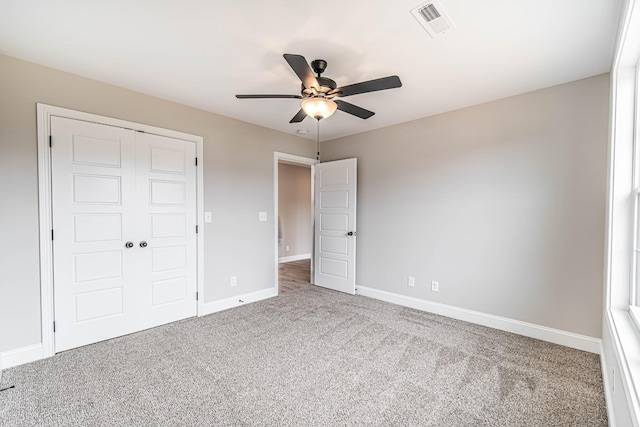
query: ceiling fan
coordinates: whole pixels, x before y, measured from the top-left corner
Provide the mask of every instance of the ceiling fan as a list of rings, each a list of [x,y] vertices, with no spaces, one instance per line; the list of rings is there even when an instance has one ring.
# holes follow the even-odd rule
[[[299,123],[307,116],[312,117],[318,120],[328,117],[334,113],[337,109],[363,119],[367,119],[376,113],[336,98],[340,98],[358,94],[395,88],[403,86],[400,80],[396,75],[353,84],[337,88],[336,82],[321,75],[327,67],[327,62],[321,59],[317,59],[311,62],[311,68],[304,56],[292,54],[283,54],[285,59],[302,82],[301,95],[280,95],[276,94],[250,95],[235,95],[240,99],[290,99],[303,99],[302,107],[296,115],[291,119],[289,123]],[[317,73],[316,77],[313,72]]]

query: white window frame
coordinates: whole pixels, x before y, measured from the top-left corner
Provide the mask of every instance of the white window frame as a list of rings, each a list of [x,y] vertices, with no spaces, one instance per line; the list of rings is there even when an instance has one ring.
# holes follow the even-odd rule
[[[639,127],[640,119],[640,57],[635,66],[634,109],[633,116],[634,120],[633,125],[633,190],[632,195],[634,202],[633,215],[634,221],[633,234],[632,261],[631,284],[629,303],[629,313],[637,328],[640,334],[640,261],[640,239],[638,235],[640,231],[640,132]]]
[[[609,165],[609,185],[607,221],[605,316],[606,332],[611,338],[603,337],[607,344],[608,357],[614,357],[603,364],[606,368],[610,362],[614,369],[610,372],[604,371],[608,407],[610,417],[615,414],[615,409],[621,402],[615,398],[617,390],[623,389],[632,424],[640,427],[640,287],[636,286],[636,277],[640,282],[640,261],[636,260],[636,249],[640,243],[637,235],[640,229],[637,218],[640,214],[640,142],[638,138],[638,115],[640,42],[640,0],[626,0],[620,23],[615,55],[611,72],[611,123]],[[615,382],[616,375],[620,376],[621,385]],[[614,426],[616,421],[609,418]]]

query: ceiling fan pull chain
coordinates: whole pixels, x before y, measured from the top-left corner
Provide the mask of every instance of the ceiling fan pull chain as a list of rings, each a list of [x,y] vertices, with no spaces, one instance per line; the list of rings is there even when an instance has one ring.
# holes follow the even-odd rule
[[[320,119],[315,120],[317,121],[317,161],[320,162],[320,132],[319,127]]]

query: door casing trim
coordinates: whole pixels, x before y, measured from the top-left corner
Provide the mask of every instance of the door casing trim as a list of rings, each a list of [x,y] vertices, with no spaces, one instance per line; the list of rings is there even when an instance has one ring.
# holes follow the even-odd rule
[[[198,161],[196,172],[196,210],[198,230],[197,238],[197,267],[196,272],[198,297],[197,306],[197,313],[202,312],[204,297],[204,232],[203,228],[204,220],[204,173],[203,137],[185,133],[137,123],[49,105],[37,102],[38,186],[39,208],[39,235],[40,273],[42,358],[52,357],[55,353],[54,336],[54,313],[52,231],[52,221],[51,152],[49,144],[50,128],[50,117],[55,116],[129,129],[192,142],[196,143],[196,154]]]

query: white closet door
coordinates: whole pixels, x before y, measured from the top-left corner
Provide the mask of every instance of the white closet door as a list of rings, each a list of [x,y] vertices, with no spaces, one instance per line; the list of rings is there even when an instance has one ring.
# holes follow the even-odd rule
[[[140,319],[142,328],[155,326],[196,315],[196,170],[195,166],[196,148],[194,143],[149,134],[137,133],[137,191],[138,197],[136,250],[139,254],[138,268],[141,294]]]
[[[356,220],[357,158],[343,160],[321,163],[314,166],[315,172],[315,192],[314,273],[314,284],[323,287],[355,295],[356,249]]]
[[[55,347],[57,352],[128,333],[135,329],[136,317],[136,254],[134,248],[125,248],[125,242],[135,234],[135,187],[131,185],[135,180],[135,133],[129,130],[68,119],[53,117],[51,121],[52,141],[52,178],[54,289],[56,330]]]
[[[63,118],[53,117],[51,123],[52,141],[52,178],[54,290],[56,333],[55,348],[57,352],[111,338],[196,315],[196,194],[195,143],[141,133],[115,127]]]

